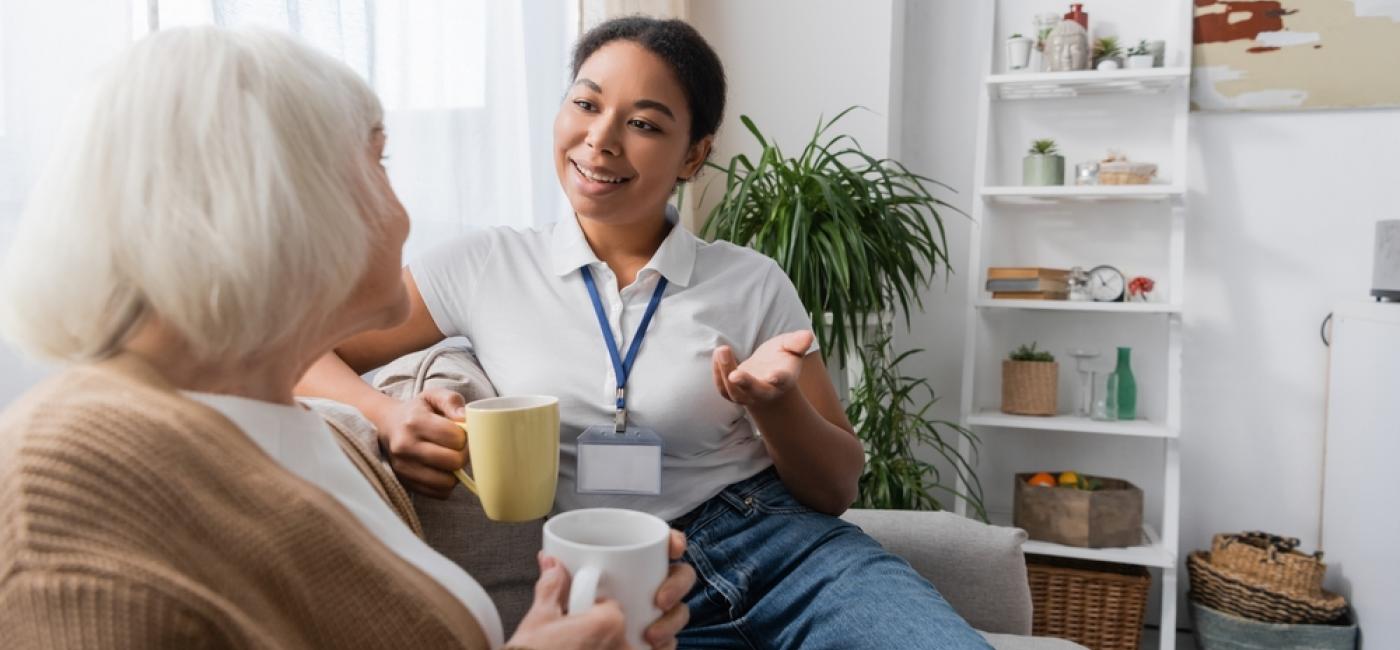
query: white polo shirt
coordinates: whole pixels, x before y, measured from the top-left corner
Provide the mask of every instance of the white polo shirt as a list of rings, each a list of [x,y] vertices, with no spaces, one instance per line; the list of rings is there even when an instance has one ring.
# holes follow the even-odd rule
[[[501,395],[543,394],[559,397],[561,412],[561,464],[556,506],[560,511],[588,507],[619,507],[644,511],[668,520],[686,513],[732,484],[752,476],[773,464],[744,409],[723,398],[714,386],[710,355],[717,346],[729,345],[742,361],[763,342],[779,334],[812,327],[790,280],[773,260],[754,251],[725,242],[707,243],[676,225],[631,285],[619,292],[615,275],[591,250],[575,218],[526,232],[496,227],[441,244],[408,266],[436,326],[446,335],[468,338],[485,370]],[[576,437],[590,425],[612,425],[616,391],[613,367],[579,269],[587,264],[593,273],[620,353],[625,354],[660,277],[669,283],[634,363],[627,386],[629,423],[655,430],[663,439],[661,495],[657,496],[579,494],[576,490]]]

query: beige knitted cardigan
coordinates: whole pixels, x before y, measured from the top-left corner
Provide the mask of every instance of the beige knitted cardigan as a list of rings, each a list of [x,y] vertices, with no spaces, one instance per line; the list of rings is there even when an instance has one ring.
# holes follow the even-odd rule
[[[220,414],[179,394],[146,363],[129,354],[96,364],[73,368],[43,383],[0,415],[0,646],[14,648],[486,648],[485,637],[467,609],[442,586],[389,550],[334,498],[285,470]],[[404,491],[344,435],[340,442],[386,500],[418,531]]]

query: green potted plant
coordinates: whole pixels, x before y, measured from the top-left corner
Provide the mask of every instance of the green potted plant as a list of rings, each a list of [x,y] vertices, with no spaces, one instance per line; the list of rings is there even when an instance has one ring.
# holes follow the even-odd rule
[[[788,275],[811,316],[814,331],[829,361],[845,366],[847,358],[873,330],[881,330],[897,306],[904,315],[907,327],[910,303],[922,309],[920,292],[940,270],[951,274],[941,210],[960,211],[931,194],[930,186],[948,187],[911,171],[895,160],[870,156],[851,135],[826,135],[833,125],[857,107],[850,107],[819,126],[797,157],[785,157],[777,143],[769,141],[747,115],[739,118],[761,147],[755,159],[738,154],[725,166],[709,164],[725,174],[724,196],[711,211],[701,234],[750,247],[776,260]]]
[[[1123,52],[1118,38],[1113,36],[1105,36],[1094,40],[1092,46],[1092,60],[1094,69],[1117,69],[1122,67],[1121,57]],[[1105,61],[1113,61],[1112,65],[1108,67],[1099,67]]]
[[[1064,158],[1058,152],[1057,145],[1053,139],[1040,139],[1033,141],[1027,155],[1023,160],[1023,171],[1022,184],[1028,186],[1055,186],[1064,184]]]
[[[1126,68],[1131,69],[1149,69],[1154,67],[1155,57],[1149,48],[1145,40],[1141,40],[1137,45],[1127,51],[1127,59]]]
[[[1033,41],[1019,33],[1014,33],[1008,39],[1006,45],[1006,55],[1007,67],[1013,71],[1024,70],[1028,65]]]
[[[971,431],[950,422],[931,419],[928,414],[937,399],[926,380],[902,376],[898,369],[901,361],[922,350],[911,350],[893,357],[889,337],[881,336],[866,346],[862,355],[863,380],[853,391],[846,412],[866,448],[867,462],[859,483],[859,493],[854,508],[929,510],[945,509],[946,502],[937,495],[963,497],[974,515],[986,522],[982,487],[974,469],[979,440]],[[933,451],[939,463],[929,463],[917,457],[914,450],[920,446]],[[963,437],[971,442],[972,457],[965,457],[959,452],[958,443]]]
[[[1057,413],[1057,396],[1058,364],[1050,352],[1036,349],[1036,343],[1018,346],[1003,362],[1001,411],[1016,415],[1052,416]]]

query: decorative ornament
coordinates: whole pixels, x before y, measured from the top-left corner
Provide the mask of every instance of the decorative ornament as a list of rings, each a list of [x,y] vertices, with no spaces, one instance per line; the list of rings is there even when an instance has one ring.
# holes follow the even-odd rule
[[[1088,70],[1090,63],[1089,41],[1087,31],[1077,22],[1067,19],[1054,28],[1049,36],[1046,51],[1047,70],[1054,72]]]

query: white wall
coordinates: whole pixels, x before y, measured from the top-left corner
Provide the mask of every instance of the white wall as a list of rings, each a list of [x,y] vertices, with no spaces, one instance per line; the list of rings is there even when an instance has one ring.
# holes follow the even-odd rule
[[[1263,529],[1299,537],[1309,549],[1317,542],[1326,354],[1318,338],[1318,325],[1334,303],[1363,296],[1369,287],[1372,235],[1376,219],[1400,217],[1400,196],[1393,187],[1400,172],[1400,110],[1262,114],[1192,114],[1184,321],[1181,543],[1183,553],[1207,546],[1214,532]],[[969,207],[979,82],[977,51],[985,42],[977,12],[968,2],[909,2],[904,18],[904,116],[899,126],[904,163],[965,192],[958,205]],[[926,313],[915,316],[913,331],[900,343],[929,349],[913,370],[929,379],[942,398],[936,414],[956,419],[967,298],[964,278],[934,289],[925,298]],[[1053,439],[995,433],[981,478],[999,486],[1009,468],[1037,465],[1064,455]],[[1133,468],[1158,463],[1159,447],[1115,443],[1073,446],[1073,458],[1083,467],[1123,465]],[[957,218],[949,226],[953,265],[966,275],[969,227]],[[1160,471],[1142,482],[1149,487],[1159,482]],[[1178,585],[1186,589],[1184,563]]]
[[[690,20],[720,56],[725,65],[730,90],[725,115],[711,161],[725,165],[737,153],[752,155],[757,149],[756,141],[740,121],[740,115],[748,115],[768,138],[779,143],[786,155],[796,156],[810,138],[822,116],[828,119],[851,105],[862,105],[870,110],[853,112],[838,124],[874,156],[888,155],[891,112],[897,109],[890,96],[898,62],[891,38],[894,15],[903,3],[896,0],[863,0],[859,3],[839,0],[704,0],[690,4]],[[693,191],[703,192],[709,182],[716,182],[699,211],[704,216],[723,191],[723,183],[712,169],[702,175]]]

